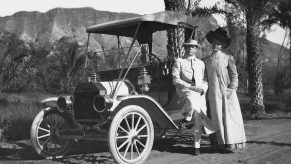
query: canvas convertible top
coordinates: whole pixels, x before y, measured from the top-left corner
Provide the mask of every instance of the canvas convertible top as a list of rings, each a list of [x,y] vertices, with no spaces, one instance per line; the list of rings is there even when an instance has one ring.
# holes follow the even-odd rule
[[[128,19],[109,22],[96,25],[88,27],[86,30],[87,33],[96,33],[113,35],[129,37],[134,37],[136,29],[140,23],[140,27],[139,34],[145,36],[148,34],[150,35],[155,32],[158,31],[168,30],[169,29],[176,28],[180,22],[183,22],[183,25],[188,27],[189,28],[195,28],[194,25],[194,19],[191,17],[184,14],[173,11],[164,11],[162,12],[154,13]]]

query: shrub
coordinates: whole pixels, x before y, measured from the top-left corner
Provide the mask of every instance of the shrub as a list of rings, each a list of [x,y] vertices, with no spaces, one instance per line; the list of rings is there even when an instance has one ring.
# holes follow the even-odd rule
[[[7,124],[3,121],[5,120],[2,120],[1,116],[0,118],[0,142],[6,141],[7,137],[7,136],[4,135],[8,128]]]

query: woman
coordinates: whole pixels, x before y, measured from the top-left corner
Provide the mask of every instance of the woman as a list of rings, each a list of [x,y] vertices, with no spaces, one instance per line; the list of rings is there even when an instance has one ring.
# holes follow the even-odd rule
[[[208,80],[208,87],[209,85],[207,96],[209,103],[211,117],[213,124],[217,126],[216,129],[218,129],[215,134],[216,136],[216,145],[222,152],[226,152],[230,149],[241,148],[245,147],[246,138],[245,133],[241,111],[239,103],[236,92],[238,85],[238,76],[233,56],[228,55],[221,51],[225,48],[230,44],[231,41],[224,29],[218,28],[217,30],[207,33],[206,38],[212,45],[212,54],[204,60],[206,68]]]

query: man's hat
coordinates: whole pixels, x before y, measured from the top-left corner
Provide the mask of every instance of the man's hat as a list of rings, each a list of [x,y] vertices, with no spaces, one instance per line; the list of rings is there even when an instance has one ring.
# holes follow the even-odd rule
[[[220,27],[214,31],[211,30],[211,31],[206,34],[206,38],[208,41],[209,42],[212,44],[213,40],[216,39],[221,41],[224,42],[223,47],[223,48],[227,48],[230,45],[231,41],[230,37],[228,36],[227,31]]]
[[[186,42],[182,44],[184,45],[182,46],[195,46],[200,47],[200,43],[199,45],[198,42],[196,40],[190,39]]]

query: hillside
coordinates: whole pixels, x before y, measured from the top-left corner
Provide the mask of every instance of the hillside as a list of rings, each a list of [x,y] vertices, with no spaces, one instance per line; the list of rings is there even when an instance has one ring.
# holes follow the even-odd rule
[[[81,44],[85,43],[87,36],[85,31],[86,27],[97,24],[115,20],[125,19],[138,16],[137,14],[129,13],[120,13],[105,11],[99,11],[89,7],[87,8],[55,8],[44,13],[36,12],[28,12],[20,11],[10,16],[0,17],[0,33],[6,31],[20,35],[21,39],[25,41],[36,42],[34,43],[41,44],[47,42],[52,42],[59,39],[64,36],[70,36],[76,38]],[[198,27],[196,36],[202,45],[206,45],[208,44],[204,37],[208,31],[212,30],[218,27],[217,21],[212,17],[200,17],[196,18]],[[272,64],[276,63],[274,56],[275,52],[279,52],[280,45],[267,41],[263,49],[266,57],[271,58]],[[166,54],[165,49],[166,37],[163,33],[155,35],[154,40],[158,53]],[[105,42],[111,41],[112,37],[100,35],[94,38],[99,49]]]
[[[18,12],[10,16],[0,17],[0,34],[6,31],[19,35],[22,40],[26,42],[31,42],[35,45],[44,45],[49,42],[51,43],[58,40],[64,36],[72,37],[78,41],[80,45],[84,45],[87,39],[86,28],[92,25],[117,20],[125,19],[140,16],[132,13],[120,13],[104,11],[99,11],[92,8],[55,8],[44,13],[36,12]],[[277,64],[277,57],[280,50],[280,45],[271,42],[265,39],[263,46],[263,53],[266,62],[264,62],[264,67],[265,81],[270,82],[275,76],[276,71],[274,71]],[[196,33],[196,38],[202,46],[200,57],[210,54],[210,47],[208,42],[206,41],[205,36],[208,31],[216,29],[218,24],[214,17],[196,17],[196,24],[198,27]],[[167,39],[165,32],[157,32],[154,36],[153,53],[158,55],[161,58],[165,58],[167,55],[166,47]],[[104,45],[106,50],[112,48],[116,42],[116,38],[114,36],[98,35],[94,37],[93,47],[100,50]],[[285,50],[285,56],[288,62],[288,50]],[[2,59],[1,53],[2,49],[0,49],[0,59]],[[106,47],[106,43],[110,43],[109,46]],[[127,42],[130,40],[124,40]]]
[[[18,12],[13,15],[0,18],[0,33],[4,31],[10,31],[8,32],[19,34],[23,40],[28,41],[40,42],[41,43],[47,41],[54,41],[64,36],[73,36],[83,43],[86,39],[85,28],[92,25],[102,23],[109,21],[114,20],[124,19],[132,17],[137,16],[136,14],[126,13],[116,13],[104,11],[98,11],[92,8],[75,8],[71,9],[59,8],[55,8],[44,13],[36,12]]]
[[[288,79],[289,73],[287,69],[286,71],[286,68],[290,69],[289,64],[290,66],[289,59],[289,49],[285,48],[281,49],[281,45],[279,45],[276,43],[272,42],[268,40],[264,40],[263,49],[262,47],[263,53],[263,80],[265,84],[265,86],[268,86],[272,88],[274,87],[274,80],[276,79],[278,63],[278,55],[280,54],[281,58],[280,56],[279,62],[280,60],[280,65],[279,70],[284,74],[281,80],[280,84],[276,84],[277,86],[280,85],[284,86],[288,86]]]
[[[55,8],[44,13],[36,12],[18,12],[11,16],[0,17],[0,33],[6,31],[20,35],[21,39],[25,41],[35,42],[37,44],[42,44],[48,42],[52,42],[59,39],[64,36],[70,36],[75,38],[82,44],[84,44],[87,38],[86,32],[85,31],[86,27],[97,24],[116,20],[125,19],[138,16],[137,14],[129,13],[119,13],[104,11],[99,11],[92,8],[74,8],[70,9],[62,8]],[[210,30],[218,27],[216,20],[212,17],[207,18],[196,18],[198,27],[198,36],[200,40],[205,36],[206,32]],[[159,33],[154,36],[155,48],[157,54],[165,55],[165,50],[166,37],[164,33]],[[94,38],[97,44],[97,48],[101,49],[101,45],[113,39],[109,36],[99,35]]]

